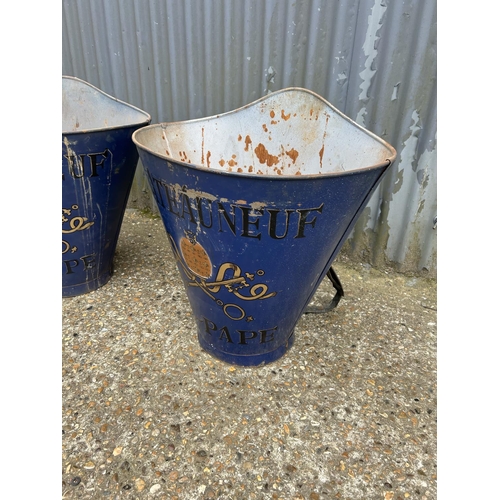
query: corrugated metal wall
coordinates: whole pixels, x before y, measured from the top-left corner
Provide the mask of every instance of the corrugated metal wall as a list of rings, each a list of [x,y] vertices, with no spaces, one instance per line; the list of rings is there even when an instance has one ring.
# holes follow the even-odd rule
[[[436,0],[95,0],[64,0],[62,11],[63,58],[62,73],[81,78],[109,93],[150,113],[153,123],[197,118],[225,112],[247,104],[271,91],[292,86],[305,87],[321,95],[343,112],[394,146],[399,154],[395,164],[374,195],[342,251],[378,267],[391,262],[400,270],[436,275],[436,231],[433,227],[437,209],[436,186]],[[140,164],[129,202],[132,206],[156,209]]]

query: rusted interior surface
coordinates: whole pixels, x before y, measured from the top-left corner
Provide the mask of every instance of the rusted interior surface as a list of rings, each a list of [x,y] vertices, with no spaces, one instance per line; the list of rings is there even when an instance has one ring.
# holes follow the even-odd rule
[[[383,163],[394,154],[389,146],[342,115],[334,108],[311,92],[298,89],[291,89],[272,94],[263,99],[232,112],[204,119],[156,125],[140,131],[136,139],[147,148],[161,156],[212,169],[249,174],[294,176],[340,172],[364,168]]]

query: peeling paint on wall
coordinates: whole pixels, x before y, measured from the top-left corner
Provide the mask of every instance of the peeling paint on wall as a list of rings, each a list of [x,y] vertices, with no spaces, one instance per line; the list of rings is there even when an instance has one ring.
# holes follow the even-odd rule
[[[366,59],[364,64],[364,68],[359,75],[361,79],[359,100],[363,102],[368,101],[368,92],[373,78],[376,72],[374,65],[378,52],[377,47],[377,43],[379,39],[378,33],[382,25],[382,20],[387,8],[385,0],[376,0],[372,8],[370,16],[368,18],[368,29],[367,29],[364,43],[362,47]],[[356,118],[356,122],[365,126],[365,122],[364,117],[367,111],[365,106],[360,109]]]
[[[384,0],[377,0],[374,5],[368,20],[368,28],[366,34],[365,41],[363,45],[363,51],[366,57],[365,66],[360,75],[362,82],[360,86],[361,92],[359,98],[362,101],[368,99],[368,92],[371,81],[376,72],[376,70],[372,67],[377,56],[377,42],[379,38],[377,34],[382,25],[382,20],[387,8]]]
[[[398,98],[399,85],[400,87],[401,82],[399,82],[395,85],[394,85],[392,94],[391,99],[392,102]]]
[[[433,220],[436,213],[436,203],[431,197],[427,200],[427,192],[436,190],[436,150],[424,151],[419,157],[417,153],[419,136],[421,129],[419,113],[415,110],[412,114],[412,123],[410,127],[410,135],[404,143],[401,151],[398,175],[402,176],[402,181],[398,183],[393,193],[392,205],[398,206],[401,210],[392,210],[388,215],[388,222],[391,228],[387,244],[386,252],[388,260],[403,264],[399,268],[407,270],[413,266],[423,268],[431,264],[425,264],[422,259],[424,245],[420,241],[425,234],[432,234]],[[420,227],[421,236],[405,231],[405,227]]]

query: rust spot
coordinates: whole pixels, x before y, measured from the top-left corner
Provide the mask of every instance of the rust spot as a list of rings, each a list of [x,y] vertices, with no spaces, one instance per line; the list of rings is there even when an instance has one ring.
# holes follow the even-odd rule
[[[245,151],[248,151],[249,145],[252,142],[250,137],[249,136],[248,134],[245,138]]]
[[[236,154],[233,154],[232,157],[234,160],[236,158]]]
[[[273,118],[275,117],[275,113],[274,110],[271,110],[270,113],[270,117]]]
[[[320,159],[320,168],[322,168],[322,164],[324,151],[324,146],[326,138],[327,132],[328,123],[329,119],[329,115],[327,114],[326,113],[325,130],[324,128],[323,139],[323,145],[319,153]]]
[[[232,159],[228,161],[228,165],[231,167],[232,167],[236,165],[238,164],[236,163],[238,162],[234,161],[234,159]]]
[[[263,175],[263,173],[260,169],[258,172],[257,170],[257,174],[259,174]]]
[[[249,166],[251,167],[248,167],[248,171],[251,172],[253,172],[253,166]]]
[[[268,132],[268,129],[265,123],[264,125],[263,123],[262,127],[265,132]]]
[[[238,141],[241,141],[242,139],[242,137],[240,133],[238,136]]]
[[[282,175],[282,171],[278,169],[277,172],[278,175]]]
[[[271,124],[275,125],[275,124],[279,123],[277,121],[273,120],[271,120]]]
[[[79,128],[80,125],[78,121],[76,121],[75,128]]]
[[[244,170],[240,167],[238,167],[237,172],[242,173],[243,171]]]
[[[320,168],[322,168],[322,164],[324,151],[324,145],[323,145],[319,152],[320,160]]]
[[[170,152],[167,150],[165,150],[167,156],[170,156]]]
[[[301,173],[302,172],[298,171],[294,174],[297,175],[301,175]]]
[[[291,150],[286,152],[286,153],[292,160],[293,164],[295,164],[295,162],[299,154],[293,147]]]
[[[224,166],[225,162],[222,158],[219,162],[220,165],[223,166]]]
[[[310,111],[310,116],[312,116],[314,111],[312,108]]]
[[[281,110],[281,118],[286,121],[290,118],[291,114],[290,112],[288,115],[287,114],[286,116],[284,110]]]
[[[209,151],[207,151],[206,160],[207,158],[207,167],[210,168],[210,160],[211,152]]]
[[[202,127],[202,141],[201,150],[202,148],[201,155],[201,162],[203,166],[205,161],[204,152],[204,127]]]
[[[277,164],[279,160],[277,156],[270,154],[262,143],[259,143],[259,144],[254,150],[261,164],[267,163],[268,166],[271,166]]]

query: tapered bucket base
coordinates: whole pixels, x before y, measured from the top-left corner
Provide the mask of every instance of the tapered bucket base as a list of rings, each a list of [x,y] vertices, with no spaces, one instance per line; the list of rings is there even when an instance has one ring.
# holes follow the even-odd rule
[[[211,355],[220,360],[233,365],[246,366],[262,366],[275,361],[282,357],[293,345],[295,338],[294,331],[292,331],[285,344],[270,352],[250,355],[240,355],[226,352],[214,347],[202,334],[198,333],[198,339],[201,347]]]
[[[108,272],[103,274],[97,278],[88,282],[72,286],[62,286],[62,297],[72,297],[92,292],[103,286],[108,283],[112,275],[112,272]]]

